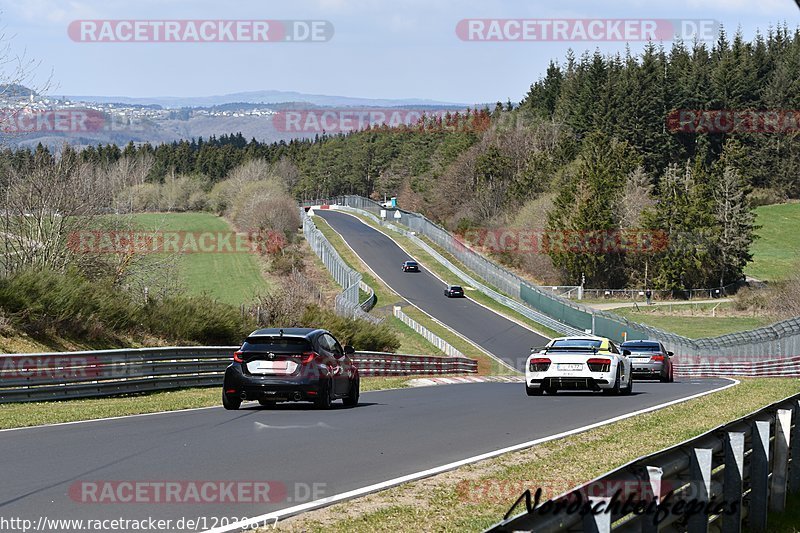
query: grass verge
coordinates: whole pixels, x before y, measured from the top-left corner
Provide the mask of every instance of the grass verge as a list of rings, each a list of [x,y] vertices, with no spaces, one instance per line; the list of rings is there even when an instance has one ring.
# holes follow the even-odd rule
[[[183,389],[164,392],[145,393],[125,396],[95,399],[79,399],[63,401],[0,404],[0,429],[6,429],[104,418],[206,407],[221,406],[221,387]],[[365,377],[361,379],[361,392],[367,391],[405,388],[411,380],[429,376],[410,376],[406,377]]]
[[[703,433],[720,424],[737,419],[771,403],[800,392],[800,379],[746,379],[739,385],[730,389],[565,438],[463,467],[446,473],[288,519],[278,526],[284,531],[324,531],[361,532],[384,531],[419,531],[422,523],[425,531],[480,531],[499,521],[517,497],[526,489],[542,487],[546,496],[551,497],[637,458],[652,453]]]
[[[781,513],[776,513],[768,515],[768,530],[773,533],[800,533],[800,493],[788,494],[785,511]]]
[[[618,308],[611,311],[634,322],[642,323],[694,339],[713,337],[735,332],[747,331],[771,324],[776,320],[769,317],[761,316],[710,316],[710,310],[713,304],[686,304],[673,306],[672,310],[687,306],[685,311],[678,314],[671,314],[670,306],[640,307],[638,311],[634,308]],[[687,313],[695,311],[699,314],[693,315]]]

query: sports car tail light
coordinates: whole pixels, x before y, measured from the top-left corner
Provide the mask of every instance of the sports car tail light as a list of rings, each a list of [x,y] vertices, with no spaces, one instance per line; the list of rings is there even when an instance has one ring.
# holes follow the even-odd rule
[[[529,364],[529,368],[531,372],[543,372],[547,371],[551,363],[551,360],[547,358],[532,358]]]
[[[243,361],[242,357],[240,356],[244,353],[241,351],[236,351],[233,355],[233,361],[238,363],[242,363]]]
[[[611,359],[592,358],[586,361],[590,371],[595,372],[606,372],[610,371]]]
[[[651,358],[651,362],[663,362],[664,360],[664,356],[662,355],[653,355]]]
[[[301,360],[301,364],[306,365],[311,363],[314,359],[318,357],[317,353],[313,351],[309,352],[305,352],[301,355],[303,355],[303,359]]]

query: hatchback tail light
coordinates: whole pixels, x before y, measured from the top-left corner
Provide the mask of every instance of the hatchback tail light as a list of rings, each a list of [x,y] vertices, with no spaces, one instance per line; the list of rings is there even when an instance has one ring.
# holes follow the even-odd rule
[[[311,351],[309,352],[304,352],[302,355],[303,357],[301,361],[301,364],[305,365],[309,364],[315,360],[318,356],[318,353],[314,352],[315,351]]]
[[[241,351],[236,351],[233,355],[233,361],[238,363],[242,363],[244,362],[241,356],[242,356],[243,352]]]
[[[529,368],[531,372],[543,372],[547,371],[551,363],[551,360],[547,358],[532,358],[529,364]]]
[[[606,372],[610,371],[611,359],[596,358],[592,358],[586,361],[590,371],[595,372]]]

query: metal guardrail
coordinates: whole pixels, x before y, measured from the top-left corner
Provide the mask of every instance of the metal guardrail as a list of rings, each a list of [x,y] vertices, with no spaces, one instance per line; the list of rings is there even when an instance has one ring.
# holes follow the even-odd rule
[[[7,403],[99,397],[144,392],[160,391],[191,387],[221,386],[224,372],[238,346],[223,347],[172,347],[33,354],[0,354],[0,403]],[[363,376],[397,376],[465,374],[477,372],[477,361],[462,357],[435,357],[374,352],[357,352],[351,357]]]
[[[525,502],[526,512],[506,519],[487,530],[492,532],[531,531],[542,533],[561,531],[631,532],[682,531],[694,532],[719,531],[735,533],[742,530],[743,524],[753,531],[766,531],[768,511],[780,512],[785,509],[787,493],[800,491],[800,395],[796,395],[733,422],[716,428],[695,438],[656,453],[640,458],[538,506]],[[639,515],[623,503],[630,499],[632,504],[641,503]],[[579,512],[587,502],[596,512]],[[514,506],[524,502],[522,497]]]
[[[359,305],[364,312],[368,312],[373,309],[377,302],[377,297],[373,289],[366,283],[360,280],[359,285],[360,290],[367,293],[368,297],[362,302]]]
[[[598,310],[555,295],[550,291],[530,283],[471,249],[468,245],[422,215],[400,209],[390,210],[371,200],[357,196],[343,196],[323,202],[346,206],[371,213],[376,219],[381,210],[400,213],[400,218],[389,217],[394,221],[427,238],[451,254],[467,268],[482,280],[510,297],[512,301],[556,321],[555,331],[562,332],[569,328],[580,331],[588,331],[618,341],[640,339],[655,339],[664,343],[669,349],[677,354],[676,360],[680,365],[682,357],[717,357],[732,363],[735,359],[774,358],[800,355],[800,316],[751,331],[704,339],[691,339],[642,324],[633,322],[613,313]]]
[[[447,342],[420,324],[403,312],[400,306],[393,306],[393,315],[426,339],[430,343],[447,355],[452,357],[465,358],[464,354]]]
[[[303,212],[302,217],[304,236],[314,252],[322,261],[337,283],[344,289],[335,299],[334,310],[338,315],[366,320],[374,324],[380,323],[383,319],[366,313],[365,307],[369,302],[368,300],[363,303],[359,301],[359,289],[363,283],[361,274],[348,266],[325,236],[316,226],[311,218],[307,213]]]

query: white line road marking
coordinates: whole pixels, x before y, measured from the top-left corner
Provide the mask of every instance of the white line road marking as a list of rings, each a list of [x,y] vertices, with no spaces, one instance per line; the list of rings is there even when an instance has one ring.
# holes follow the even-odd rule
[[[281,520],[301,513],[390,488],[405,483],[429,477],[473,463],[495,457],[503,454],[520,450],[568,436],[577,434],[646,413],[655,411],[730,388],[740,384],[738,380],[727,378],[731,383],[722,387],[665,403],[557,434],[493,451],[422,471],[410,474],[332,496],[251,518],[222,527],[210,529],[204,533],[225,533],[246,528],[251,524],[263,523],[264,521]]]
[[[331,429],[333,427],[323,422],[319,422],[315,424],[305,425],[274,426],[255,421],[254,424],[258,430],[265,429],[310,429],[319,427],[327,429]]]

